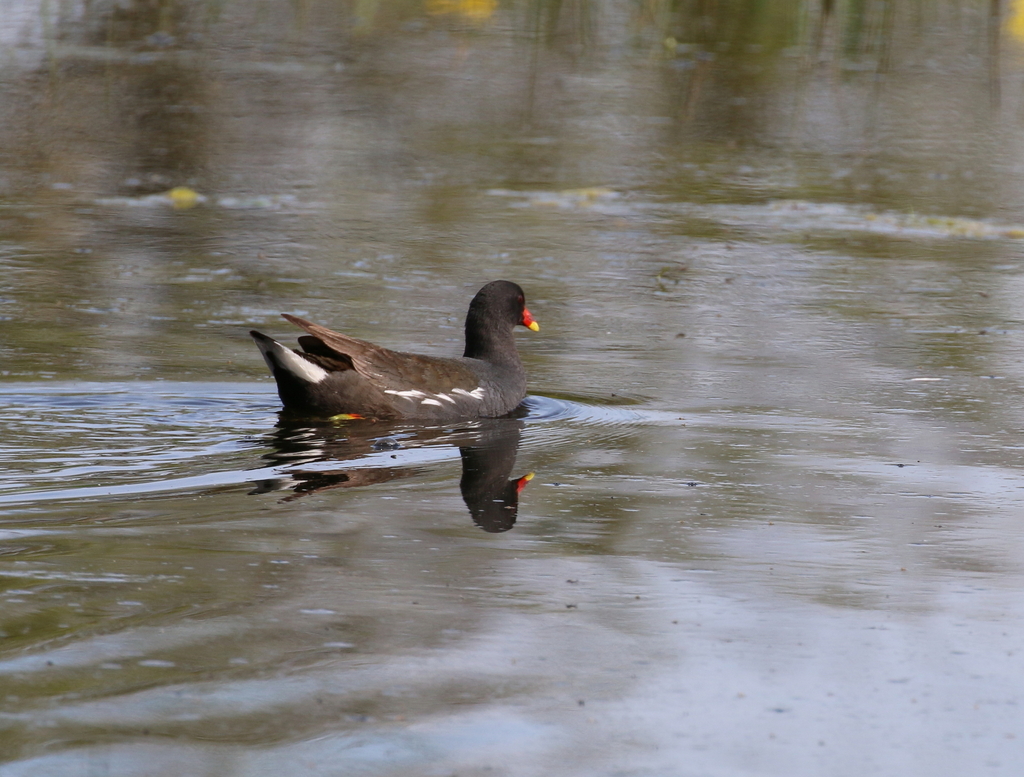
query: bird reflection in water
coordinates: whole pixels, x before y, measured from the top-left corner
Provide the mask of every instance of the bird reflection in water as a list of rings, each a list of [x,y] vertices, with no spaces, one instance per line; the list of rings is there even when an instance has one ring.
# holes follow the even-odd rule
[[[359,487],[412,476],[426,471],[429,464],[446,459],[445,447],[458,446],[462,463],[461,494],[474,522],[484,530],[492,533],[505,532],[513,527],[517,519],[519,495],[534,474],[511,478],[522,433],[522,421],[517,418],[484,419],[443,427],[423,427],[358,420],[312,425],[307,421],[300,425],[283,419],[269,439],[275,450],[263,457],[283,471],[281,476],[256,482],[252,495],[287,489],[294,491],[285,501],[331,489]]]

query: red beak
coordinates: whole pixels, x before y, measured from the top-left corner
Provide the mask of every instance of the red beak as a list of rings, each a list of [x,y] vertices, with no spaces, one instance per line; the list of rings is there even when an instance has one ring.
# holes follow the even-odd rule
[[[539,325],[526,308],[524,307],[521,321],[520,323],[529,329],[536,332],[540,329]]]

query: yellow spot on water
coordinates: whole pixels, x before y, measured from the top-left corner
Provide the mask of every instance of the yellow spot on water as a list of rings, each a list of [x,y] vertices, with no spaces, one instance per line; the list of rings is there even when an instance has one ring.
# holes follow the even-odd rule
[[[440,15],[451,14],[461,16],[471,21],[479,23],[489,20],[497,9],[497,0],[427,0],[426,7],[427,12],[432,15]]]
[[[1006,19],[1005,28],[1010,37],[1014,38],[1019,42],[1024,42],[1024,0],[1011,0]]]
[[[187,187],[175,187],[167,192],[166,195],[170,200],[175,209],[189,209],[195,206],[200,200],[200,195],[195,191]]]

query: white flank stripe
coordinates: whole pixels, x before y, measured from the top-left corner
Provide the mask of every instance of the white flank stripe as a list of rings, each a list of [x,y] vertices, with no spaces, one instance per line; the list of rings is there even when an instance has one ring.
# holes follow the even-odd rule
[[[483,388],[479,387],[470,392],[460,388],[453,389],[451,393],[471,397],[478,400],[482,399],[484,392]]]
[[[453,404],[456,404],[456,401],[451,397],[444,393],[440,393],[436,395],[438,398]]]
[[[418,390],[409,390],[401,391],[385,389],[384,393],[400,396],[407,399],[423,397],[427,395],[423,392]]]
[[[426,404],[435,405],[441,407],[441,402],[433,399],[428,398],[421,400],[421,404],[426,405]]]

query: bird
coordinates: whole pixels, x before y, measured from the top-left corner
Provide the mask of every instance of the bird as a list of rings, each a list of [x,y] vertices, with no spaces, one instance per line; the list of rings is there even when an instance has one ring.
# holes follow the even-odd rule
[[[515,409],[526,395],[527,376],[515,344],[513,330],[518,324],[536,332],[540,327],[526,307],[523,289],[513,281],[497,280],[484,285],[471,301],[465,323],[465,348],[462,357],[443,358],[395,351],[335,331],[287,313],[281,316],[307,333],[297,338],[302,350],[292,350],[259,331],[249,331],[275,380],[286,415],[294,416],[384,420],[444,421],[505,416]]]

